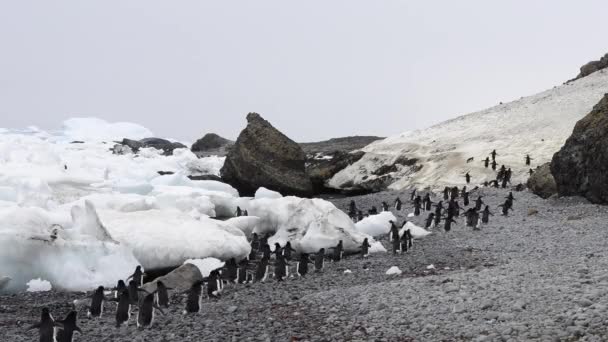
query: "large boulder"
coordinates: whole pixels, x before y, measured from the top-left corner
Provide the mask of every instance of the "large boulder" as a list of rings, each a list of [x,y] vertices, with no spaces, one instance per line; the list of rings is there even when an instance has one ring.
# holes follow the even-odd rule
[[[216,134],[212,133],[208,133],[202,138],[197,140],[191,147],[191,151],[197,154],[204,154],[223,155],[227,155],[227,149],[235,143],[230,140],[224,138]]]
[[[128,146],[132,151],[136,153],[142,148],[146,148],[151,147],[163,151],[163,154],[168,155],[172,155],[174,150],[178,148],[187,148],[186,146],[178,142],[172,142],[168,140],[160,138],[146,138],[139,140],[135,140],[124,138],[118,145],[114,147],[114,152],[118,154],[123,154],[125,146]]]
[[[550,163],[545,163],[537,168],[527,181],[527,187],[535,194],[545,199],[548,198],[557,193],[557,188],[555,180],[551,172]]]
[[[579,75],[574,79],[578,79],[584,77],[585,77],[595,72],[603,69],[608,68],[608,54],[606,54],[598,60],[596,61],[592,61],[584,65],[580,68],[580,72]]]
[[[168,287],[174,289],[174,291],[184,291],[189,289],[192,284],[203,279],[203,277],[198,267],[190,263],[186,263],[164,276],[157,278],[153,281],[143,285],[143,289],[151,293],[156,290],[156,283],[160,280]]]
[[[253,195],[258,188],[262,187],[279,192],[284,195],[312,196],[313,192],[311,182],[305,171],[305,164],[306,156],[299,145],[287,137],[256,113],[249,113],[247,117],[248,125],[240,134],[235,144],[231,147],[221,172],[221,176],[223,180],[238,189],[241,195]]]
[[[576,123],[572,134],[566,141],[560,151],[554,154],[551,164],[551,172],[554,176],[559,196],[573,196],[578,195],[586,197],[590,201],[596,203],[608,203],[608,94],[606,94],[599,103],[595,105],[590,113]]]

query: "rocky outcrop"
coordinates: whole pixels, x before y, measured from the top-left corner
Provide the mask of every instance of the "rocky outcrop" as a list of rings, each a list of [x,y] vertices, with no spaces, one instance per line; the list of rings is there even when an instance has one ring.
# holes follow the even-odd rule
[[[608,68],[608,54],[606,54],[598,60],[596,61],[592,61],[584,65],[580,68],[580,72],[574,80],[582,78],[587,76],[595,72],[603,69]]]
[[[300,145],[307,155],[330,154],[337,152],[349,152],[361,149],[375,141],[381,140],[385,138],[373,136],[352,136],[348,137],[334,138],[324,141],[308,143],[300,143]]]
[[[313,187],[314,194],[333,192],[337,191],[335,189],[331,189],[327,186],[327,182],[337,173],[362,158],[365,153],[361,151],[348,153],[340,151],[336,151],[319,158],[309,158],[306,163],[306,171],[311,180]]]
[[[135,140],[124,138],[119,144],[115,145],[113,149],[114,153],[119,154],[123,154],[129,152],[129,150],[136,153],[142,148],[147,148],[151,147],[160,150],[162,150],[164,155],[172,155],[174,150],[178,148],[187,148],[186,146],[178,142],[172,142],[165,139],[157,138],[146,138],[139,140]]]
[[[542,198],[546,199],[557,193],[557,188],[555,180],[551,172],[550,163],[545,163],[537,168],[527,181],[527,187],[535,194]]]
[[[150,293],[154,292],[156,289],[156,282],[160,280],[168,287],[173,289],[175,291],[184,291],[189,289],[194,282],[204,279],[198,267],[190,263],[186,263],[167,274],[161,277],[157,278],[153,281],[145,284],[142,288]]]
[[[230,140],[224,138],[216,134],[212,133],[208,133],[202,138],[197,140],[191,147],[191,151],[199,155],[218,155],[222,156],[227,154],[227,149],[235,143]]]
[[[562,196],[571,196],[578,195],[586,197],[590,201],[596,203],[608,203],[608,94],[606,94],[600,102],[596,104],[592,111],[582,119],[577,122],[571,135],[559,152],[554,154],[551,164],[551,172],[555,178],[558,194]]]
[[[253,195],[258,188],[262,187],[279,192],[284,195],[312,196],[313,192],[311,182],[305,171],[305,164],[306,156],[299,145],[287,137],[256,113],[249,113],[247,117],[248,125],[240,134],[235,144],[231,147],[220,175],[224,181],[237,189],[242,196]]]

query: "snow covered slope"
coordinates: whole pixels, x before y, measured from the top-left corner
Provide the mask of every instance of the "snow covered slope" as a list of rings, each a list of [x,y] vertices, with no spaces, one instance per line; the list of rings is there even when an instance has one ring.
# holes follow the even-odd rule
[[[496,148],[498,167],[503,164],[513,170],[513,184],[527,181],[529,167],[524,164],[525,154],[531,154],[533,168],[550,160],[555,152],[559,150],[571,132],[576,122],[589,112],[608,90],[608,71],[602,70],[581,79],[532,96],[453,119],[423,130],[406,132],[371,144],[364,148],[366,155],[359,161],[334,176],[330,181],[330,186],[338,189],[375,188],[386,186],[392,189],[400,189],[408,187],[425,187],[442,188],[448,185],[465,185],[465,172],[470,172],[473,184],[479,184],[496,178],[494,171],[484,168],[482,161]],[[399,158],[416,159],[415,165],[406,166],[404,162],[389,169]],[[467,164],[467,159],[472,157],[473,161]]]

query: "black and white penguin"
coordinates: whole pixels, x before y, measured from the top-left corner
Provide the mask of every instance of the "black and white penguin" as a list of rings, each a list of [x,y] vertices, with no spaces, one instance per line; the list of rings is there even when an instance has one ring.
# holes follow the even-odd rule
[[[210,272],[210,273],[206,280],[207,280],[207,296],[210,298],[216,298],[220,295],[222,288],[220,274],[218,270],[214,270]]]
[[[263,245],[262,246],[262,259],[270,259],[271,253],[270,247],[267,242]]]
[[[131,313],[131,308],[132,304],[131,297],[128,291],[124,291],[119,294],[118,303],[115,316],[116,323],[116,327],[120,327],[124,323],[129,321]]]
[[[415,200],[417,194],[417,190],[415,189],[413,189],[410,194],[410,201],[414,201],[414,198]]]
[[[340,239],[336,247],[333,247],[332,260],[332,261],[337,262],[341,261],[342,259],[344,250],[343,245],[343,241],[341,240]]]
[[[323,270],[324,264],[325,254],[325,250],[326,249],[322,248],[317,252],[319,253],[316,253],[314,261],[315,271],[319,272]]]
[[[55,321],[50,313],[49,309],[45,307],[42,309],[40,322],[37,323],[27,329],[28,331],[34,329],[39,329],[39,342],[55,342],[56,333],[55,328],[58,324]]]
[[[525,164],[526,166],[530,166],[532,158],[528,155],[530,154],[526,154],[525,159]]]
[[[155,284],[157,285],[156,294],[157,304],[161,307],[169,308],[169,295],[168,291],[173,289],[168,287],[160,280]]]
[[[382,212],[386,212],[389,211],[389,206],[387,202],[383,201],[381,205],[382,209]]]
[[[282,258],[283,254],[283,249],[279,243],[275,243],[275,248],[273,252],[274,255],[275,253],[275,258],[277,258],[277,259],[281,256]]]
[[[285,246],[283,249],[283,255],[287,261],[290,261],[292,258],[292,253],[296,251],[292,247],[290,241],[287,241]]]
[[[368,211],[369,215],[377,215],[378,213],[378,211],[376,207],[375,206],[371,206],[373,207]]]
[[[498,206],[502,208],[502,215],[504,216],[508,216],[509,209],[510,210],[512,210],[511,206],[508,204],[508,200],[503,204],[502,204]]]
[[[244,284],[249,280],[247,279],[248,273],[247,268],[248,264],[246,259],[240,262],[242,263],[239,265],[238,276],[238,283],[240,284]]]
[[[480,211],[482,206],[484,203],[482,199],[482,196],[478,196],[477,200],[475,202],[475,210]]]
[[[463,197],[463,202],[465,207],[468,206],[470,202],[469,201],[469,192],[464,192]]]
[[[202,293],[203,281],[200,280],[193,283],[187,292],[186,304],[185,309],[183,313],[186,314],[199,313],[201,309],[202,305]]]
[[[448,200],[450,195],[450,191],[449,187],[446,186],[444,189],[443,194],[443,198],[446,202]]]
[[[63,321],[58,321],[62,327],[57,329],[57,333],[56,338],[57,342],[73,342],[74,332],[76,331],[82,334],[82,330],[77,326],[77,311],[72,310],[68,314]]]
[[[305,276],[308,272],[308,265],[310,262],[310,257],[308,253],[301,253],[299,259],[299,260],[296,265],[296,273],[300,276]]]
[[[470,174],[468,171],[465,175],[465,179],[467,184],[470,184],[471,178]]]
[[[397,198],[395,201],[395,210],[397,211],[401,211],[402,209],[402,202],[400,198]]]
[[[137,305],[139,302],[139,292],[147,292],[144,290],[139,288],[138,284],[133,280],[132,279],[129,283],[128,288],[128,293],[131,301],[133,305]]]
[[[497,150],[493,150],[491,153],[492,160],[495,161],[497,155],[498,155],[496,151]]]
[[[414,201],[414,214],[415,216],[419,216],[421,212],[422,200],[420,196],[417,196]]]
[[[401,242],[399,236],[397,236],[397,238],[392,240],[392,252],[393,254],[397,254],[397,252],[400,252],[401,248]]]
[[[389,232],[389,241],[392,241],[399,238],[399,230],[397,226],[394,221],[390,220],[389,222],[391,226]]]
[[[117,285],[114,291],[114,298],[117,299],[119,298],[120,293],[124,291],[128,291],[127,287],[124,281],[122,280],[118,280]]]
[[[430,213],[427,218],[425,224],[425,229],[434,228],[432,227],[434,220],[435,215],[434,213]]]
[[[288,269],[288,265],[289,265],[286,260],[283,256],[278,256],[275,262],[274,275],[276,280],[278,281],[282,281],[288,278],[289,274]]]
[[[361,246],[361,253],[364,258],[368,256],[369,254],[369,249],[371,246],[369,243],[368,238],[365,238]]]
[[[427,193],[424,198],[423,201],[423,209],[426,211],[430,211],[432,208],[432,203],[433,203],[430,198],[430,194],[428,193]]]
[[[252,239],[250,243],[251,249],[249,256],[249,260],[255,260],[256,256],[256,253],[259,251],[260,247],[260,243],[259,238],[257,233],[253,233],[252,235]]]
[[[105,293],[104,292],[105,290],[103,286],[99,286],[94,292],[91,297],[91,302],[89,307],[87,317],[101,317],[103,313],[104,305],[104,301],[106,301]]]
[[[364,216],[362,211],[360,209],[357,214],[357,221],[360,221],[364,219]]]
[[[488,168],[489,167],[489,163],[490,161],[489,157],[485,157],[487,158],[483,161],[484,163],[485,168]]]
[[[447,233],[448,232],[451,230],[451,224],[457,222],[452,218],[454,217],[448,216],[444,221],[444,229]]]
[[[231,257],[226,263],[225,268],[224,279],[231,283],[236,283],[238,279],[238,266],[235,259]]]
[[[268,273],[268,270],[269,258],[265,257],[262,257],[262,258],[258,263],[256,267],[255,276],[255,281],[257,282],[261,282],[265,281]]]
[[[406,252],[411,248],[413,244],[412,241],[412,237],[411,233],[409,229],[405,229],[401,237],[401,252]]]
[[[137,327],[141,329],[149,327],[153,324],[155,315],[155,309],[159,310],[163,315],[164,313],[160,307],[155,304],[155,295],[156,294],[152,293],[145,296],[141,302],[139,306],[137,317]]]
[[[482,213],[482,223],[486,224],[489,223],[489,216],[493,216],[493,213],[491,213],[488,205],[486,205],[485,208]]]
[[[492,170],[496,171],[497,165],[497,163],[494,159],[491,164]]]
[[[133,274],[127,278],[127,280],[131,279],[135,282],[138,287],[143,286],[143,278],[145,274],[144,273],[141,266],[137,266]]]

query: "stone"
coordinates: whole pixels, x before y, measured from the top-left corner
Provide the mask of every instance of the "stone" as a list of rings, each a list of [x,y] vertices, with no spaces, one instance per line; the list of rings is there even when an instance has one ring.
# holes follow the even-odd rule
[[[191,151],[197,154],[207,154],[222,155],[226,155],[228,150],[230,146],[234,145],[234,141],[229,140],[222,137],[214,133],[208,133],[201,138],[196,141],[191,147]]]
[[[550,163],[545,163],[537,168],[533,174],[529,178],[527,182],[527,187],[535,194],[542,198],[546,199],[553,195],[557,193],[557,188],[554,177],[551,173],[551,168]]]
[[[313,189],[316,194],[320,193],[331,192],[327,183],[335,174],[356,162],[363,157],[364,152],[360,151],[347,153],[348,152],[336,151],[336,152],[326,155],[322,158],[317,158],[314,156],[308,158],[306,162],[306,172],[310,178],[312,183]]]
[[[312,184],[305,171],[305,163],[306,157],[300,146],[279,131],[257,113],[249,113],[247,117],[248,125],[240,134],[235,144],[231,147],[220,175],[224,181],[237,189],[242,196],[253,196],[258,188],[262,187],[279,192],[284,196],[295,195],[305,197],[313,196]]]
[[[593,203],[608,203],[608,134],[608,94],[606,94],[599,103],[595,105],[592,111],[582,119],[577,122],[571,136],[566,140],[565,144],[553,157],[551,164],[551,171],[556,182],[558,194],[562,196],[583,196]]]
[[[173,291],[184,291],[189,289],[193,283],[203,279],[203,277],[198,268],[194,265],[189,263],[181,266],[164,276],[158,278],[151,282],[144,284],[142,288],[150,293],[156,290],[156,282],[160,280],[168,287],[173,288]]]

